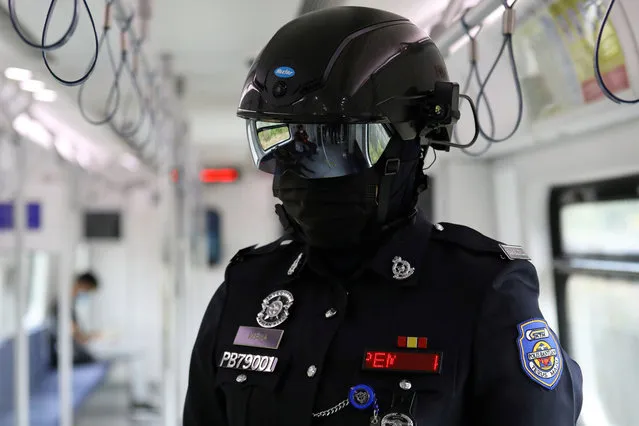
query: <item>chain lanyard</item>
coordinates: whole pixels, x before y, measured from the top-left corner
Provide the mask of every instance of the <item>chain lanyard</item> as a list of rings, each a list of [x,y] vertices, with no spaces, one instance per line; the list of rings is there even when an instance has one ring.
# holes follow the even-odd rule
[[[349,405],[350,403],[348,399],[346,399],[332,407],[326,410],[321,411],[316,413],[312,413],[312,417],[317,418],[323,417],[327,417],[337,413]]]
[[[327,417],[335,414],[342,410],[348,406],[351,405],[360,410],[364,410],[370,407],[373,407],[373,415],[370,420],[370,424],[375,425],[379,424],[379,406],[373,389],[365,385],[358,385],[350,389],[349,398],[343,400],[337,404],[330,408],[316,413],[312,413],[312,417],[316,418]],[[359,398],[360,399],[355,395],[359,394]]]

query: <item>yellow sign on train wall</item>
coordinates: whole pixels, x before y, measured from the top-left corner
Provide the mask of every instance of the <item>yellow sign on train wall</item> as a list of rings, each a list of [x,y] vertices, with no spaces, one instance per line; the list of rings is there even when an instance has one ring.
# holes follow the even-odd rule
[[[518,26],[514,38],[528,113],[533,121],[540,118],[547,117],[602,98],[603,94],[596,81],[593,61],[595,44],[606,6],[601,0],[545,0],[546,6]],[[604,31],[600,48],[600,69],[605,83],[612,92],[619,92],[630,87],[624,56],[618,36],[612,23],[609,19]]]
[[[591,102],[604,96],[595,79],[594,64],[593,58],[596,40],[606,8],[601,1],[593,0],[560,0],[549,6],[548,11],[558,28],[560,36],[570,55],[581,86],[584,102]],[[599,62],[603,80],[613,93],[630,87],[625,64],[625,58],[616,31],[609,19],[604,29],[599,52]]]

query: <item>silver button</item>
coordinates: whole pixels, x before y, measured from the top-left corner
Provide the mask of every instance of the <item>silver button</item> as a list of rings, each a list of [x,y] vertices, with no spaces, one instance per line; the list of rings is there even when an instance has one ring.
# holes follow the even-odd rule
[[[307,371],[307,375],[309,378],[314,377],[315,373],[316,375],[317,370],[316,366],[312,365],[308,367]]]
[[[334,308],[330,308],[325,312],[325,316],[326,318],[330,318],[336,315],[337,313],[337,312]]]
[[[409,381],[404,379],[405,380],[401,380],[399,384],[399,387],[404,390],[408,390],[411,389],[412,385],[413,384]]]
[[[236,382],[241,383],[245,382],[247,380],[247,376],[245,374],[241,374],[236,377]]]
[[[444,227],[440,224],[438,223],[434,225],[435,229],[438,231],[443,231]]]

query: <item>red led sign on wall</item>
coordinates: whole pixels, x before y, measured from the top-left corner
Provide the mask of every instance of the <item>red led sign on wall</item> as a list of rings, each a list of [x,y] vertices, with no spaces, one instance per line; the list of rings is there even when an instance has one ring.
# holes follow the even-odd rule
[[[434,352],[411,352],[389,351],[367,351],[364,358],[363,367],[364,370],[386,370],[391,371],[414,372],[429,373],[438,374],[441,369],[441,360],[442,354]]]
[[[239,174],[237,170],[232,168],[225,168],[223,169],[204,169],[200,171],[200,181],[203,183],[230,183],[236,181],[238,178]]]
[[[239,170],[232,168],[222,168],[220,169],[204,169],[200,170],[199,174],[199,178],[200,182],[208,184],[211,183],[231,183],[236,181],[239,177]],[[179,173],[177,169],[173,169],[171,172],[171,178],[173,182],[178,182],[179,178]]]

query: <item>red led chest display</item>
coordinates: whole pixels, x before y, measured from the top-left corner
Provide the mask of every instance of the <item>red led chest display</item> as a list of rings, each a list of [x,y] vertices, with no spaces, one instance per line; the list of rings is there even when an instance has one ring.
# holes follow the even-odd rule
[[[441,360],[442,354],[435,352],[413,352],[391,351],[366,351],[363,366],[363,370],[380,370],[395,371],[412,372],[431,373],[438,374],[441,369]]]

